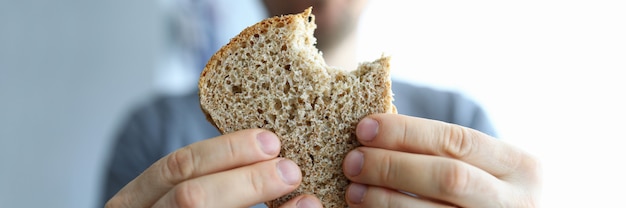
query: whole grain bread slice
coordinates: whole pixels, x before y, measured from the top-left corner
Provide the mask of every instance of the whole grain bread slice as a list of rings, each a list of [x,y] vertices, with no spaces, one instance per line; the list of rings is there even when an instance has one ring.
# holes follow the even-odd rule
[[[355,136],[356,125],[361,118],[374,113],[396,113],[393,101],[389,68],[389,57],[384,56],[372,62],[361,63],[357,69],[352,71],[345,71],[327,65],[315,45],[316,40],[313,35],[316,25],[310,7],[301,13],[268,18],[245,29],[213,55],[202,72],[198,83],[200,104],[208,120],[224,134],[235,131],[252,128],[263,128],[275,132],[281,140],[282,146],[279,156],[291,159],[302,169],[303,177],[302,183],[297,190],[287,195],[265,203],[270,207],[276,207],[296,196],[306,193],[315,195],[324,203],[324,207],[347,207],[344,196],[346,187],[349,182],[342,172],[342,161],[347,152],[360,145]]]

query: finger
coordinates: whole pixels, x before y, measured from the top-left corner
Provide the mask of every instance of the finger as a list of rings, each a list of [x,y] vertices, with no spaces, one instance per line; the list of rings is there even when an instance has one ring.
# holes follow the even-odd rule
[[[181,183],[175,187],[156,203],[153,207],[248,207],[266,201],[272,200],[295,190],[300,183],[302,178],[300,169],[294,162],[287,159],[279,158],[268,161],[261,162],[251,165],[200,177]]]
[[[426,119],[394,114],[376,114],[363,119],[357,126],[356,136],[363,145],[406,152],[435,155],[458,159],[478,167],[498,177],[505,176],[519,171],[534,163],[528,155],[520,150],[480,132],[475,130],[457,125]]]
[[[280,206],[280,208],[322,208],[323,206],[320,200],[316,197],[312,195],[302,195],[292,199]]]
[[[375,207],[379,208],[390,207],[410,207],[433,208],[448,208],[453,206],[445,204],[439,203],[429,200],[411,196],[401,192],[381,187],[364,185],[365,184],[352,183],[348,188],[346,194],[346,200],[350,207]]]
[[[461,161],[443,157],[415,154],[368,147],[361,147],[348,153],[344,160],[344,173],[352,182],[384,187],[395,190],[400,190],[433,199],[449,202],[457,205],[469,207],[492,207],[509,193],[506,184],[493,176],[475,167]]]
[[[274,133],[258,129],[240,131],[195,143],[178,150],[157,161],[147,169],[139,176],[128,184],[108,202],[113,205],[123,205],[131,207],[146,207],[151,205],[173,187],[180,182],[200,176],[250,164],[257,162],[274,158],[278,155],[280,148],[280,142]]]

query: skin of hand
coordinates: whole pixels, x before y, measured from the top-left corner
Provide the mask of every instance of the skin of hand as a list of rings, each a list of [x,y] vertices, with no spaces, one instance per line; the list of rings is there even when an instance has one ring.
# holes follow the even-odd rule
[[[357,126],[357,137],[363,145],[347,154],[343,166],[345,175],[353,182],[348,188],[345,200],[353,207],[536,207],[540,190],[539,162],[530,155],[521,150],[472,129],[431,120],[392,114],[376,114],[363,119]],[[301,182],[301,173],[296,164],[287,159],[277,158],[281,143],[273,133],[258,129],[240,131],[192,144],[176,151],[159,160],[128,184],[106,203],[106,207],[247,207],[282,196],[294,190]],[[312,195],[302,195],[291,200],[280,207],[321,207],[320,201]]]
[[[118,207],[247,207],[277,198],[294,190],[300,185],[302,177],[300,168],[292,161],[282,158],[276,158],[280,150],[280,142],[276,135],[268,131],[257,129],[250,129],[227,134],[211,139],[201,141],[182,148],[162,158],[149,167],[140,175],[129,183],[107,202],[105,207],[109,208]],[[280,207],[321,207],[321,203],[316,197],[309,195],[300,195]]]
[[[377,114],[366,117],[358,123],[356,132],[359,142],[364,145],[346,154],[343,165],[344,173],[352,182],[346,191],[346,199],[351,207],[537,207],[540,189],[540,166],[538,160],[524,151],[477,131],[456,125],[425,119],[393,114]]]

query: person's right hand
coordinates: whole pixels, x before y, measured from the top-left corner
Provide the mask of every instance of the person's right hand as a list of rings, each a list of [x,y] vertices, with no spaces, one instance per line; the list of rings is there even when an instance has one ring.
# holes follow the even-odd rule
[[[129,183],[107,202],[106,208],[121,207],[247,207],[280,197],[296,189],[301,182],[302,177],[300,168],[293,162],[287,159],[277,158],[280,150],[280,142],[276,135],[268,131],[257,129],[249,129],[198,142],[177,150],[154,163],[140,175]],[[303,195],[294,198],[281,207],[321,207],[321,203],[316,197],[309,195]]]

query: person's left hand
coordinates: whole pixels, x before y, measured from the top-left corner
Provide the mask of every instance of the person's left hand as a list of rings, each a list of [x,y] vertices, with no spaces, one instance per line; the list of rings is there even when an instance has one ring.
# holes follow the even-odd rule
[[[348,152],[343,165],[344,173],[353,183],[347,188],[346,199],[351,207],[531,207],[538,206],[540,187],[539,165],[537,160],[527,153],[504,142],[472,129],[437,121],[394,114],[375,114],[361,120],[357,127],[357,138],[364,146]]]

